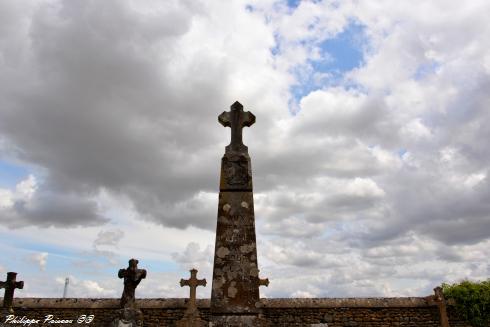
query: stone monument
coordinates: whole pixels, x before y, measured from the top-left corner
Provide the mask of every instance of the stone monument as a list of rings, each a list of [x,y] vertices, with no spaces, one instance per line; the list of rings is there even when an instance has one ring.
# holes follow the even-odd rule
[[[3,311],[10,314],[14,313],[13,307],[13,303],[14,293],[16,288],[23,289],[24,285],[24,281],[16,281],[17,272],[7,272],[7,280],[4,282],[0,282],[0,289],[3,288],[5,289],[3,303]]]
[[[250,112],[244,112],[243,107],[238,101],[231,106],[231,111],[222,113],[217,119],[223,126],[231,128],[231,143],[226,147],[221,166],[219,201],[218,208],[213,276],[211,300],[211,326],[260,326],[265,325],[265,321],[260,317],[260,307],[259,286],[268,284],[268,279],[260,280],[257,257],[251,163],[247,148],[242,141],[242,127],[250,127],[255,121],[255,116]]]
[[[138,269],[138,260],[134,259],[129,259],[128,268],[119,270],[118,277],[124,279],[124,287],[120,303],[121,308],[118,312],[118,317],[113,322],[112,326],[117,327],[139,327],[143,326],[143,313],[136,307],[135,296],[135,290],[143,278],[146,278],[147,272],[143,269]]]
[[[176,327],[203,327],[207,324],[200,318],[198,309],[196,303],[196,290],[198,286],[206,286],[206,279],[197,279],[197,269],[190,269],[191,277],[187,280],[181,279],[180,282],[181,287],[189,286],[190,290],[190,294],[189,299],[188,306],[184,314],[184,316],[181,320],[177,322]]]

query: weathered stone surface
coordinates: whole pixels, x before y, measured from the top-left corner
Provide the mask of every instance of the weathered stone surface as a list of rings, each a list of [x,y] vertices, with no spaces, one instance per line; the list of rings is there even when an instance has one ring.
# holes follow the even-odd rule
[[[231,312],[238,313],[257,312],[256,304],[259,300],[259,271],[257,265],[257,258],[253,201],[252,192],[221,192],[219,198],[218,220],[216,238],[212,295],[211,305],[214,312]]]
[[[250,112],[243,112],[243,106],[237,101],[231,105],[229,112],[224,112],[218,116],[218,120],[223,126],[231,128],[231,141],[229,145],[225,148],[226,152],[247,152],[247,147],[243,144],[242,139],[242,130],[244,126],[249,127],[255,123],[255,116]]]
[[[427,298],[421,297],[397,297],[393,298],[285,298],[261,299],[262,308],[342,308],[346,307],[353,308],[387,308],[400,307],[404,308],[421,307],[434,306],[437,304],[429,302]]]
[[[269,321],[273,327],[309,326],[316,324],[327,323],[329,327],[343,327],[346,322],[355,321],[362,327],[406,326],[417,327],[440,327],[439,312],[436,303],[429,303],[426,298],[359,298],[341,299],[331,298],[307,299],[260,299],[263,306],[263,317]],[[95,327],[105,327],[110,326],[115,314],[119,309],[119,299],[92,299],[82,298],[78,299],[46,298],[15,298],[13,304],[17,317],[26,316],[33,319],[42,319],[49,314],[62,319],[77,319],[82,315],[94,315],[94,320],[88,326]],[[176,326],[176,322],[182,318],[187,307],[186,299],[137,299],[136,303],[143,313],[144,318],[143,327]],[[459,317],[451,301],[447,302],[447,310],[450,327],[472,327]],[[210,307],[210,301],[206,299],[197,299],[196,304],[200,312],[201,319],[206,322],[211,320]],[[57,326],[73,326],[73,324],[57,324]],[[5,322],[5,315],[0,318],[0,323]]]
[[[121,310],[118,310],[112,322],[111,327],[143,327],[143,312],[136,307],[135,296],[135,290],[143,278],[146,278],[147,272],[143,269],[138,269],[138,260],[134,259],[130,259],[128,263],[128,268],[119,270],[118,277],[124,279],[124,287],[120,303]]]
[[[251,161],[248,153],[244,152],[240,153],[234,152],[229,152],[224,155],[222,159],[220,181],[220,192],[233,191],[245,191],[252,192],[253,187],[252,182]]]
[[[3,288],[5,289],[4,295],[3,306],[3,311],[5,311],[9,313],[14,313],[12,305],[14,296],[14,293],[16,288],[21,289],[23,289],[24,285],[24,281],[16,281],[17,272],[8,272],[7,274],[7,278],[5,282],[0,282],[0,289]]]
[[[120,269],[118,273],[118,277],[124,279],[124,287],[120,303],[121,308],[135,308],[135,290],[137,286],[138,286],[142,279],[146,278],[147,272],[143,269],[138,269],[138,260],[134,259],[130,259],[128,264],[128,268],[124,269]]]
[[[271,326],[265,318],[254,315],[223,315],[221,316],[212,316],[209,325],[211,327],[266,327]]]
[[[141,310],[133,308],[126,307],[117,311],[117,317],[112,321],[111,327],[143,327],[143,314]]]
[[[225,126],[231,127],[231,143],[227,148],[222,160],[220,180],[220,190],[218,208],[213,278],[211,301],[211,311],[213,315],[259,314],[260,310],[259,286],[268,284],[268,280],[260,280],[257,258],[252,180],[251,161],[247,152],[247,148],[242,142],[242,127],[251,126],[255,121],[255,117],[252,113],[243,111],[243,106],[236,101],[231,107],[231,112],[223,112],[219,117],[219,121]]]
[[[404,308],[433,307],[437,308],[437,304],[433,301],[429,301],[426,297],[396,297],[394,298],[280,298],[260,299],[260,306],[265,309],[298,308],[298,309],[307,308],[315,309],[318,308]],[[69,298],[14,298],[13,307],[44,308],[51,308],[74,309],[84,308],[105,309],[119,309],[119,299]],[[180,311],[186,309],[188,300],[183,298],[147,298],[143,299],[136,299],[136,307],[143,309],[171,309],[178,308]],[[210,308],[210,299],[197,299],[196,301],[197,309]],[[454,302],[447,299],[447,306],[454,306]],[[0,299],[0,307],[4,301]]]

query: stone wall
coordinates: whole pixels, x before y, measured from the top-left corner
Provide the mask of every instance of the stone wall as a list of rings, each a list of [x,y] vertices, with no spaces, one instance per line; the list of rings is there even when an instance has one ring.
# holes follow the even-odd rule
[[[425,298],[353,298],[351,299],[261,299],[263,316],[271,322],[271,326],[322,326],[335,327],[358,326],[374,327],[401,326],[424,327],[440,327],[438,306],[428,303]],[[33,327],[42,326],[62,326],[85,325],[93,327],[107,327],[115,316],[118,308],[119,300],[115,299],[64,299],[18,298],[14,300],[15,315],[18,320],[24,316],[28,319],[38,319],[39,323],[29,325]],[[138,299],[137,304],[144,314],[144,327],[169,326],[174,326],[176,321],[182,318],[187,301],[183,299]],[[458,318],[453,307],[449,304],[448,311],[451,327],[472,327]],[[209,300],[197,300],[201,315],[204,320],[209,320]],[[47,315],[53,315],[53,320],[73,320],[73,323],[63,324],[43,323]],[[13,324],[7,323],[5,314],[0,321],[0,326],[28,326],[28,324]],[[89,323],[76,323],[83,315],[87,317],[94,315],[93,321]]]

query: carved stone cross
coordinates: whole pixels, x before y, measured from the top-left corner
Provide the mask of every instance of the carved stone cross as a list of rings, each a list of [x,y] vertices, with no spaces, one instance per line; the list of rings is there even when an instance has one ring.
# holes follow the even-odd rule
[[[192,315],[197,312],[196,299],[196,290],[197,286],[201,286],[205,287],[207,283],[205,279],[200,279],[202,280],[197,279],[197,272],[199,272],[195,269],[191,269],[190,271],[191,275],[190,279],[187,280],[181,279],[180,282],[181,287],[188,286],[190,287],[190,294],[188,307],[186,311],[185,315]]]
[[[128,268],[119,270],[118,275],[119,278],[124,278],[124,288],[120,304],[122,308],[133,308],[135,305],[135,290],[138,285],[142,279],[146,278],[147,272],[143,269],[138,269],[137,265],[139,261],[135,259],[130,259],[129,261]]]
[[[231,128],[231,140],[230,144],[226,148],[226,152],[231,151],[242,152],[242,151],[246,152],[247,148],[242,141],[242,128],[246,126],[249,127],[255,123],[255,116],[250,112],[243,112],[243,105],[237,101],[231,105],[229,112],[224,112],[218,116],[218,120],[223,126]]]
[[[0,282],[0,289],[3,288],[5,289],[3,304],[3,307],[11,313],[13,313],[13,307],[12,309],[14,294],[14,292],[16,288],[21,289],[23,289],[24,285],[24,281],[16,281],[16,277],[17,273],[15,272],[8,272],[7,275],[7,280],[4,282]]]

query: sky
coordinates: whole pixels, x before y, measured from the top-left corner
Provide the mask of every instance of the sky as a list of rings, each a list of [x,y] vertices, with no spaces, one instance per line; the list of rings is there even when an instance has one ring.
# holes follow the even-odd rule
[[[261,287],[261,297],[370,297],[425,296],[443,282],[454,283],[463,279],[484,280],[490,276],[490,183],[489,174],[490,104],[490,2],[482,0],[380,1],[356,0],[334,1],[261,1],[42,0],[24,1],[0,0],[0,277],[13,270],[26,285],[15,293],[20,297],[62,297],[65,278],[70,278],[68,297],[120,297],[123,285],[116,272],[134,257],[149,274],[137,289],[137,297],[188,297],[188,291],[177,283],[196,267],[209,286],[198,288],[198,297],[210,297],[221,157],[230,139],[230,130],[218,124],[217,116],[237,100],[256,116],[256,123],[243,131],[252,161],[259,275],[270,280],[269,288]]]

